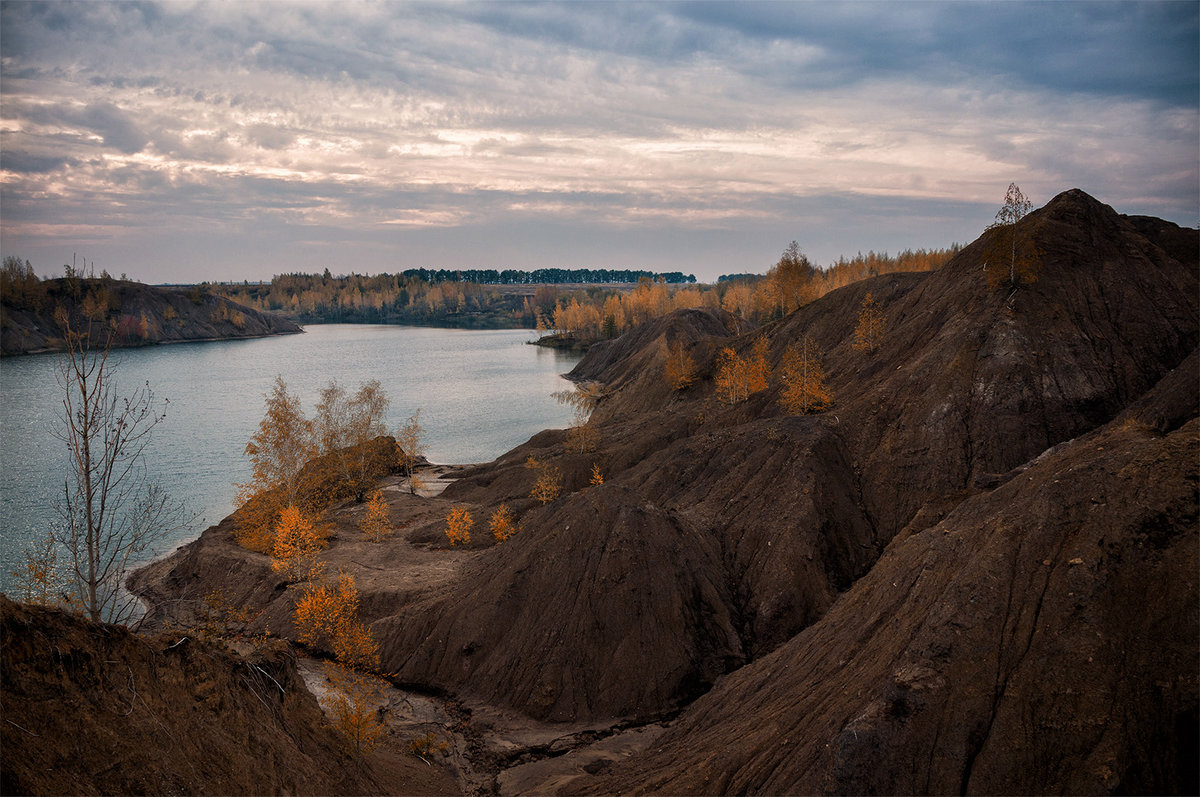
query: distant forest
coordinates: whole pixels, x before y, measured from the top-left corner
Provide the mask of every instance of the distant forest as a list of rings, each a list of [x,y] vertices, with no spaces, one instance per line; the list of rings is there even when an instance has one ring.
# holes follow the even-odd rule
[[[871,251],[821,268],[814,266],[793,241],[766,274],[723,275],[714,285],[696,284],[694,276],[675,272],[661,275],[643,271],[596,269],[542,269],[531,271],[482,269],[452,270],[411,269],[397,274],[366,275],[286,274],[274,277],[270,283],[204,284],[197,287],[259,310],[279,312],[300,323],[384,323],[477,328],[533,328],[555,334],[565,342],[584,345],[595,340],[611,338],[640,323],[675,310],[696,307],[720,308],[759,322],[778,318],[836,288],[879,274],[903,271],[928,271],[939,268],[962,248],[956,244],[944,249],[906,250],[895,256]]]
[[[491,285],[572,284],[635,284],[644,278],[671,284],[696,283],[695,275],[678,272],[659,273],[641,270],[581,269],[546,268],[529,271],[509,269],[501,270],[492,269],[432,270],[422,268],[402,271],[401,276],[408,278],[416,278],[428,283],[463,282]]]

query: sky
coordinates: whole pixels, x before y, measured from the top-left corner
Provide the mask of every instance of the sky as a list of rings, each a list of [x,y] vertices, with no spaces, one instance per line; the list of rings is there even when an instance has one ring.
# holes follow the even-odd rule
[[[414,268],[632,268],[691,273],[704,282],[726,273],[765,272],[793,239],[816,264],[856,253],[969,243],[988,225],[1014,180],[1038,207],[1069,188],[1081,188],[1122,213],[1155,215],[1191,227],[1200,222],[1200,3],[544,2],[46,2],[0,2],[0,252],[30,260],[40,275],[59,275],[71,261],[152,283],[258,279],[289,272],[378,273]]]

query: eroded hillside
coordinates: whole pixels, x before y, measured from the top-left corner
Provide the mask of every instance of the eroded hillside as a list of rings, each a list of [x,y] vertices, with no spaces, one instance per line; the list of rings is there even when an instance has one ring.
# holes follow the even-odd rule
[[[831,293],[772,324],[751,330],[726,314],[683,310],[593,349],[572,374],[606,391],[594,414],[596,450],[578,452],[565,431],[546,431],[493,463],[466,470],[436,499],[386,492],[400,534],[385,544],[366,543],[353,524],[359,507],[342,506],[327,566],[353,572],[386,669],[404,683],[551,722],[614,725],[676,717],[672,727],[650,750],[611,768],[592,766],[570,788],[606,791],[712,792],[1175,791],[1188,788],[1196,728],[1196,452],[1198,305],[1197,233],[1156,220],[1122,216],[1080,191],[1068,191],[1029,217],[1042,256],[1038,281],[1012,290],[991,290],[981,274],[988,241],[976,241],[936,273],[881,276]],[[226,522],[154,569],[142,586],[165,604],[168,595],[197,600],[211,588],[261,611],[261,622],[286,634],[294,596],[261,556],[235,548]],[[760,338],[777,374],[788,346],[812,338],[823,357],[835,404],[823,414],[792,416],[779,407],[779,381],[731,406],[718,400],[712,380],[721,348],[748,354]],[[450,548],[441,529],[449,507],[467,506],[481,527],[502,502],[515,510],[520,531],[498,546],[483,532],[463,548]],[[886,317],[886,336],[875,352],[852,348],[854,321],[868,291]],[[531,498],[530,456],[560,468],[564,494],[544,507]],[[679,342],[697,363],[698,381],[676,392],[661,377],[669,345]]]
[[[126,628],[91,622],[57,610],[18,605],[0,595],[0,676],[5,721],[0,726],[3,755],[0,777],[4,794],[456,794],[452,779],[415,758],[380,749],[365,761],[350,757],[298,673],[294,656],[283,641],[260,641],[240,654],[181,633],[138,637]]]
[[[90,328],[111,338],[114,346],[135,346],[188,341],[246,338],[299,333],[301,327],[281,316],[246,307],[197,287],[181,290],[146,285],[126,280],[74,277],[7,286],[0,309],[0,353],[7,355],[54,351],[62,348],[62,330],[56,313],[65,311],[74,330],[81,331]]]

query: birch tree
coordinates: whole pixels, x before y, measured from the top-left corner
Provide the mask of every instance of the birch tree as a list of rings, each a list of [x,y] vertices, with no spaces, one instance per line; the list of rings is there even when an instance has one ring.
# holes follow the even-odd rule
[[[64,351],[57,366],[57,381],[63,393],[60,427],[54,433],[65,444],[69,463],[59,510],[61,522],[52,533],[65,555],[68,602],[82,610],[91,620],[122,624],[134,619],[141,609],[136,597],[123,588],[123,580],[131,564],[149,553],[156,542],[185,527],[189,519],[181,505],[172,501],[147,468],[145,454],[155,427],[166,418],[167,400],[157,400],[148,382],[128,395],[120,395],[115,384],[116,365],[110,360],[112,338],[111,332],[95,347],[89,333],[74,330],[65,311],[55,314],[63,332]]]

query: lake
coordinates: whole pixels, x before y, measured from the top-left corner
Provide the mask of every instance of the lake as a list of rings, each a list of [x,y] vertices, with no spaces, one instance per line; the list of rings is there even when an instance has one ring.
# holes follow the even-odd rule
[[[561,375],[573,367],[579,356],[527,344],[536,334],[530,330],[477,331],[373,325],[312,325],[301,335],[113,350],[118,385],[129,390],[148,381],[157,397],[170,399],[167,419],[156,428],[148,456],[149,468],[175,500],[183,501],[197,517],[186,532],[166,542],[163,552],[192,539],[233,511],[234,483],[249,479],[249,463],[242,451],[264,415],[264,397],[280,374],[311,419],[322,387],[335,378],[352,392],[365,380],[378,379],[392,402],[385,422],[393,431],[419,408],[430,462],[452,464],[490,461],[543,429],[567,427],[573,412],[550,395],[571,386]],[[67,474],[68,454],[51,432],[60,425],[61,391],[56,380],[57,354],[0,359],[0,591],[6,588],[30,538],[44,536],[47,525],[57,521],[56,506]]]

